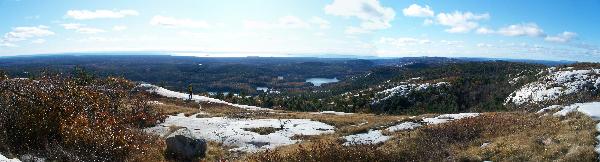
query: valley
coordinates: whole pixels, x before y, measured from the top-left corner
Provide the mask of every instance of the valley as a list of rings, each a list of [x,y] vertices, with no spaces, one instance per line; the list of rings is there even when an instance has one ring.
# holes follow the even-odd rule
[[[38,158],[49,160],[65,160],[74,158],[64,153],[75,152],[86,157],[92,155],[110,160],[156,160],[179,161],[184,156],[161,153],[164,148],[160,141],[179,136],[205,141],[204,161],[451,161],[593,161],[598,158],[597,121],[599,116],[598,101],[600,64],[578,63],[553,66],[523,62],[491,61],[471,61],[455,59],[425,58],[411,58],[399,59],[394,63],[390,60],[318,60],[306,58],[280,63],[283,58],[268,58],[234,59],[236,64],[218,58],[203,62],[201,66],[217,66],[218,71],[239,66],[256,66],[263,70],[230,69],[238,73],[212,73],[202,70],[187,73],[202,78],[222,78],[212,81],[195,79],[178,82],[188,77],[161,79],[180,72],[158,72],[147,69],[170,69],[179,67],[198,66],[198,62],[170,64],[179,57],[156,60],[151,64],[127,63],[127,57],[109,58],[119,60],[119,64],[130,64],[131,68],[116,72],[102,67],[112,67],[114,63],[102,59],[81,57],[77,61],[67,64],[56,62],[37,65],[19,63],[22,58],[4,60],[1,87],[3,93],[0,104],[3,117],[0,126],[5,130],[14,130],[0,135],[4,145],[1,154],[7,157],[23,159]],[[124,144],[99,136],[104,132],[97,128],[111,129],[117,139],[136,140],[136,145]],[[37,123],[16,126],[9,116],[27,119],[44,119],[52,125]],[[121,148],[136,147],[144,152],[127,149],[101,153],[107,140]],[[251,87],[214,93],[210,87],[218,84],[228,87]],[[52,140],[37,145],[29,139],[42,133]],[[305,83],[303,78],[315,78],[326,83],[320,85]],[[332,69],[309,72],[290,72],[315,67]],[[47,152],[44,148],[61,146],[62,152]],[[97,134],[94,138],[83,140],[79,133]],[[245,80],[230,80],[241,74]],[[34,143],[24,142],[30,147],[22,148],[23,140]],[[289,74],[282,77],[276,69]],[[59,105],[66,96],[70,101]],[[193,89],[192,94],[186,89],[190,84]],[[297,82],[295,87],[282,86]],[[44,125],[32,132],[29,127],[38,127]],[[94,147],[81,148],[82,144]],[[357,71],[347,71],[350,66]],[[257,90],[253,86],[265,86]],[[139,154],[144,156],[121,156]],[[251,64],[262,62],[260,66]],[[335,70],[337,66],[345,70]]]
[[[589,162],[600,161],[600,4],[600,0],[512,0],[490,1],[468,0],[418,1],[392,0],[140,0],[84,0],[0,0],[0,122],[0,162]]]

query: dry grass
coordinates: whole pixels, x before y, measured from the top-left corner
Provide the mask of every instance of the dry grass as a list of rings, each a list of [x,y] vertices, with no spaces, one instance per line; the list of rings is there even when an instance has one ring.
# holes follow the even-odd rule
[[[282,128],[266,127],[260,127],[256,128],[243,128],[244,130],[253,132],[257,133],[261,135],[267,135],[273,133],[277,131],[282,130]]]
[[[557,118],[524,113],[490,113],[478,117],[466,119],[444,124],[426,127],[413,132],[402,134],[395,139],[383,145],[382,148],[397,156],[396,159],[423,161],[437,161],[441,160],[460,161],[479,161],[483,160],[502,161],[573,161],[587,161],[595,159],[595,154],[593,150],[595,130],[595,124],[590,118],[582,115],[573,115],[563,120]],[[575,157],[578,159],[571,159],[573,154],[587,155]],[[490,143],[486,146],[482,147],[483,143]]]
[[[247,118],[260,119],[309,119],[325,123],[336,127],[336,132],[345,135],[367,132],[370,129],[377,129],[387,127],[403,121],[410,120],[407,116],[378,115],[372,114],[364,114],[360,113],[347,115],[321,114],[313,114],[309,112],[296,112],[276,110],[272,111],[259,111],[247,110],[223,104],[213,103],[202,103],[199,105],[195,103],[179,99],[170,99],[157,97],[152,99],[164,103],[153,106],[166,114],[174,115],[175,114],[183,113],[187,116],[203,112],[203,113],[196,116],[200,118],[211,117]]]
[[[498,161],[595,161],[597,156],[594,150],[595,123],[589,117],[579,114],[572,114],[568,117],[561,119],[549,116],[543,116],[527,113],[489,113],[474,118],[470,118],[444,124],[423,127],[416,130],[394,133],[394,138],[380,145],[357,146],[345,147],[340,145],[342,141],[337,134],[323,135],[316,139],[310,139],[299,144],[281,147],[273,151],[263,152],[248,156],[242,161],[481,161],[485,160]],[[488,142],[486,146],[481,145]]]
[[[299,139],[304,141],[298,144],[280,147],[274,150],[248,155],[235,154],[228,151],[221,145],[214,143],[209,146],[209,155],[206,160],[212,161],[224,159],[246,161],[481,161],[485,160],[498,161],[594,161],[597,155],[594,150],[595,123],[589,117],[579,114],[571,114],[567,117],[557,118],[550,116],[541,116],[530,113],[487,113],[475,118],[469,118],[444,124],[421,127],[413,131],[385,132],[385,134],[394,136],[391,140],[379,145],[356,146],[348,147],[342,146],[343,141],[340,137],[346,135],[366,132],[370,129],[383,129],[398,123],[433,116],[432,114],[421,115],[411,119],[407,116],[398,116],[367,114],[336,115],[326,114],[313,114],[305,112],[298,112],[276,111],[271,112],[259,111],[249,111],[221,104],[202,104],[202,111],[211,115],[198,116],[203,117],[225,116],[234,118],[279,119],[309,119],[322,122],[336,127],[336,133],[313,136],[295,136],[294,139]],[[173,104],[173,112],[182,113],[194,108],[175,107],[182,104]],[[271,131],[256,130],[265,134]]]
[[[163,103],[162,105],[155,105],[155,107],[168,114],[176,114],[183,113],[187,116],[201,112],[204,112],[196,116],[200,118],[213,117],[246,118],[261,119],[309,119],[325,123],[336,127],[336,133],[343,135],[356,134],[366,132],[370,129],[381,129],[404,121],[411,120],[406,116],[379,115],[371,114],[364,114],[360,113],[347,115],[319,114],[313,114],[309,112],[295,112],[275,110],[276,111],[259,111],[247,110],[223,104],[209,103],[201,103],[201,109],[197,109],[196,107],[186,107],[186,101],[180,100],[156,99]]]
[[[270,113],[266,113],[258,115],[253,116],[253,118],[291,119],[310,119],[316,121],[322,122],[334,126],[336,129],[336,134],[343,135],[355,134],[360,133],[366,132],[370,129],[379,129],[384,128],[409,119],[408,117],[404,116],[381,115],[369,114],[361,114],[361,113],[346,115],[315,114],[307,112],[285,112],[281,111],[281,112]]]
[[[240,161],[261,162],[279,162],[283,161],[290,162],[313,162],[332,161],[330,162],[339,161],[363,161],[367,162],[376,161],[382,161],[382,158],[386,158],[385,153],[377,149],[377,146],[371,145],[367,145],[352,147],[346,147],[342,145],[337,141],[330,138],[318,140],[290,146],[288,149],[279,149],[271,151],[268,151],[257,154],[251,155]],[[390,161],[393,159],[389,159],[386,161]]]
[[[241,155],[228,151],[230,148],[220,143],[212,141],[208,141],[208,149],[206,153],[206,157],[202,160],[205,161],[230,161],[239,157]]]
[[[213,103],[202,103],[202,111],[208,114],[213,117],[217,116],[222,117],[227,116],[225,117],[236,118],[249,118],[255,116],[259,114],[266,113],[266,111],[257,111],[247,110],[223,104]]]
[[[198,109],[198,105],[195,105],[195,107],[193,107],[194,105],[187,104],[182,100],[178,101],[174,101],[167,99],[162,99],[157,101],[163,104],[155,104],[151,105],[157,110],[167,115],[173,115],[181,113],[183,113],[187,116],[198,113],[201,111]]]
[[[595,138],[595,123],[588,117],[578,113],[574,113],[562,120],[552,117],[544,116],[536,119],[534,115],[529,115],[529,117],[521,120],[527,122],[523,122],[523,126],[507,126],[507,129],[499,129],[499,131],[505,132],[503,136],[496,136],[486,135],[490,142],[488,146],[479,149],[472,147],[460,155],[461,158],[475,160],[479,159],[497,161],[519,161],[523,160],[530,161],[595,161],[597,156],[594,150]]]

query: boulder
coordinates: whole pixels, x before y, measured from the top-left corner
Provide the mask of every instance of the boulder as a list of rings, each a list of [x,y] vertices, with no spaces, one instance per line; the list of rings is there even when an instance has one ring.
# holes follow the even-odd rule
[[[203,139],[196,138],[187,128],[183,128],[176,131],[169,135],[166,139],[166,146],[167,144],[166,153],[167,158],[172,159],[179,161],[197,161],[205,157],[207,149],[207,142]]]

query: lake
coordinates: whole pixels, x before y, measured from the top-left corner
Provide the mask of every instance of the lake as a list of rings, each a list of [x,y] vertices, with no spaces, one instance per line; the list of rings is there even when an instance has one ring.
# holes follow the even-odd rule
[[[321,86],[322,84],[329,83],[333,83],[338,82],[340,81],[336,78],[328,79],[330,78],[310,78],[305,80],[307,81],[305,82],[309,82],[316,86]]]
[[[269,88],[265,87],[257,87],[256,90],[259,91],[268,92]]]

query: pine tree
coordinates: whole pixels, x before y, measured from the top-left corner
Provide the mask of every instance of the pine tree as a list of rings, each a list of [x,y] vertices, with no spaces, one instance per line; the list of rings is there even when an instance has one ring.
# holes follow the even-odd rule
[[[8,76],[5,71],[1,70],[0,71],[0,81],[8,79]]]

